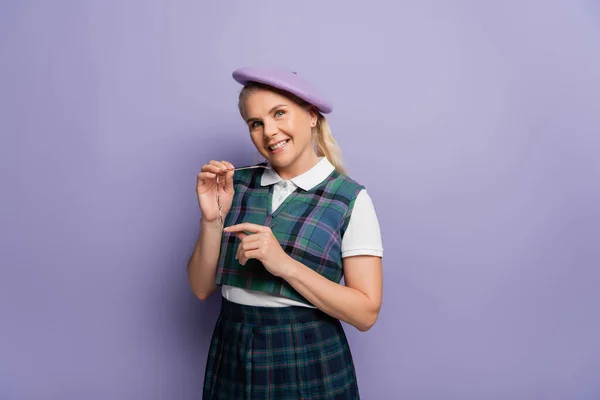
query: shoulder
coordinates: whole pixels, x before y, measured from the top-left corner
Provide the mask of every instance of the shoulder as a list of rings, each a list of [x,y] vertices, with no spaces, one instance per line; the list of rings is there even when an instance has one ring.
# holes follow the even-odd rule
[[[377,220],[377,217],[373,201],[367,190],[363,187],[359,192],[356,197],[352,211],[351,218],[363,222],[367,220]]]
[[[361,191],[365,190],[364,186],[349,176],[338,172],[334,171],[331,176],[330,186],[332,186],[337,194],[341,194],[351,198],[351,200],[355,200]]]
[[[338,179],[349,185],[353,185],[363,187],[363,185],[348,175],[349,174],[341,173],[340,173],[336,171],[334,173],[337,179]]]

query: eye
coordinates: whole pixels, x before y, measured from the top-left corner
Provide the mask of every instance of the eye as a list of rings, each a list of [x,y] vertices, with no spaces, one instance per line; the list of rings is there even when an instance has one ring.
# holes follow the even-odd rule
[[[286,112],[283,110],[277,110],[274,115],[276,116],[274,117],[279,117],[284,115]]]
[[[262,122],[258,121],[253,121],[250,125],[251,129],[255,129],[262,125]]]

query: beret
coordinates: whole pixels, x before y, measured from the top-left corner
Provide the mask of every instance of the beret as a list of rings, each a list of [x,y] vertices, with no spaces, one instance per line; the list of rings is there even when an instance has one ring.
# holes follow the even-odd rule
[[[253,82],[261,83],[290,93],[307,102],[315,106],[321,113],[326,114],[330,113],[334,107],[318,92],[311,85],[311,84],[295,72],[283,69],[251,67],[243,67],[235,70],[232,75],[237,82],[243,85]]]

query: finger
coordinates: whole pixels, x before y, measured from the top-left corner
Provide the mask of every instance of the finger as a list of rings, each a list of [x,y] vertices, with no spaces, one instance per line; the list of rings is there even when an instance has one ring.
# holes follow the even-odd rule
[[[256,249],[257,250],[242,251],[240,257],[239,256],[239,261],[241,265],[245,265],[249,259],[256,258],[258,257],[260,250]]]
[[[244,263],[241,265],[243,265],[250,259],[258,259],[260,256],[260,250],[258,249],[254,250],[245,251],[242,256],[242,259],[244,259]]]
[[[223,173],[223,170],[217,165],[216,165],[209,163],[210,164],[205,164],[201,169],[202,172],[210,172],[215,174],[219,174]]]
[[[216,178],[216,174],[209,172],[202,172],[198,174],[198,180],[202,182],[203,182],[210,179],[214,179]]]
[[[241,245],[239,246],[238,247],[236,253],[235,259],[238,260],[239,260],[241,255],[242,249]]]
[[[255,250],[260,248],[261,246],[261,242],[257,241],[253,241],[251,242],[247,242],[240,244],[239,249],[241,249],[240,252],[246,252],[250,250]]]
[[[227,172],[229,169],[229,167],[222,162],[212,160],[208,163],[218,168],[219,169],[221,173]]]
[[[232,168],[231,170],[226,173],[225,177],[225,181],[224,190],[228,193],[233,194],[234,190],[234,186],[233,182],[234,172]]]
[[[229,170],[233,170],[234,168],[233,164],[231,164],[231,163],[224,160],[220,162],[222,163],[222,164],[226,166]]]
[[[243,232],[236,232],[236,236],[239,240],[243,241],[247,236],[251,236]]]
[[[239,224],[233,225],[225,228],[224,231],[229,232],[242,232],[244,231],[251,232],[255,233],[268,232],[269,228],[266,226],[250,223],[241,223]]]
[[[244,254],[244,250],[242,246],[242,244],[239,245],[236,254],[236,258],[239,262],[241,265],[245,265],[247,259],[245,259]]]
[[[238,259],[243,266],[247,260],[244,256],[245,251],[260,248],[261,244],[259,235],[247,235],[243,233],[238,233],[236,237],[243,239],[242,243],[238,247],[236,253],[236,259]]]

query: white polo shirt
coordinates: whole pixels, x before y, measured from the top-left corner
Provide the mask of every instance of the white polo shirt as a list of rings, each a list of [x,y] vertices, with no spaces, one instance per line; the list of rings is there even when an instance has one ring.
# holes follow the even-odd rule
[[[371,199],[364,188],[358,195],[354,205],[348,226],[342,238],[342,258],[360,255],[370,255],[383,257],[383,250],[379,222]],[[325,180],[333,171],[334,167],[326,157],[321,157],[319,162],[307,172],[289,180],[284,180],[272,169],[264,170],[261,180],[261,186],[274,185],[273,191],[272,210],[276,210],[281,205],[285,199],[299,187],[304,190],[309,190]],[[259,291],[255,291],[224,285],[222,289],[222,296],[228,300],[237,303],[254,306],[273,307],[298,306],[313,307],[282,296]]]

